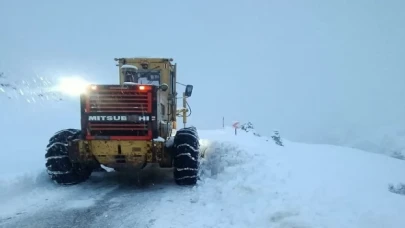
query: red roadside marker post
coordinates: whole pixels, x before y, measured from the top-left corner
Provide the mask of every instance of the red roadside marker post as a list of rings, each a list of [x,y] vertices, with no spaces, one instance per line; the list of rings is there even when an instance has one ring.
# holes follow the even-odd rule
[[[235,135],[237,135],[237,130],[239,127],[239,122],[237,121],[238,122],[234,122],[232,126],[234,127],[235,131]]]

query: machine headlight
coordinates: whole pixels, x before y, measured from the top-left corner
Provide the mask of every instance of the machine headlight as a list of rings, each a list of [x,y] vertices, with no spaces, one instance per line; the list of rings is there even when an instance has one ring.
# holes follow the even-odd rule
[[[83,79],[84,78],[76,77],[62,77],[64,78],[60,78],[59,84],[55,87],[56,91],[66,94],[70,96],[80,96],[80,94],[82,94],[86,92],[86,90],[90,84],[90,83]]]

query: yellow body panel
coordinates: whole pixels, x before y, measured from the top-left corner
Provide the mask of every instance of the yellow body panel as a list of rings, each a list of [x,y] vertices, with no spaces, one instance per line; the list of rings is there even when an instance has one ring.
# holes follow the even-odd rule
[[[120,68],[124,65],[131,65],[135,66],[140,69],[142,69],[142,63],[148,63],[148,69],[160,70],[160,84],[166,83],[170,87],[166,92],[160,91],[158,103],[165,108],[164,114],[159,111],[158,115],[160,120],[174,122],[172,121],[176,121],[177,99],[173,98],[169,99],[169,94],[176,94],[176,82],[177,78],[176,71],[176,64],[172,64],[173,59],[165,58],[118,58],[114,59],[119,62],[117,64],[119,71],[119,77],[121,86],[124,82],[125,76]],[[163,135],[160,136],[164,137],[171,136],[167,134]],[[170,116],[166,115],[170,112]]]
[[[122,141],[118,140],[79,140],[76,145],[77,151],[71,154],[71,157],[83,161],[97,160],[99,163],[112,168],[139,168],[149,163],[160,163],[163,167],[168,161],[170,164],[170,159],[164,151],[162,142],[139,141],[125,140]]]

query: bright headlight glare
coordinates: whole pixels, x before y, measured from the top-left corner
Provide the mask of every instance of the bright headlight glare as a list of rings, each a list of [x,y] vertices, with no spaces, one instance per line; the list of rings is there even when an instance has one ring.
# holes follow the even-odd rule
[[[56,86],[56,90],[62,93],[72,96],[78,96],[81,94],[85,93],[87,88],[90,84],[90,83],[79,77],[62,77],[64,78],[60,78],[60,83]]]

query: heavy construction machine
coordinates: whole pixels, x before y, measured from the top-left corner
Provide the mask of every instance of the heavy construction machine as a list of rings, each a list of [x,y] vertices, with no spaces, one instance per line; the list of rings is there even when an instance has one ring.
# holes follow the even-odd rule
[[[186,99],[192,95],[193,86],[181,84],[177,80],[176,70],[177,64],[172,63],[173,59],[161,58],[115,58],[119,71],[119,84],[90,84],[80,96],[81,124],[81,129],[66,129],[56,132],[50,139],[45,153],[47,171],[51,179],[57,183],[65,185],[79,183],[87,180],[93,172],[103,165],[119,171],[141,170],[148,164],[157,163],[162,168],[173,168],[173,176],[176,183],[180,185],[195,185],[198,179],[199,159],[199,138],[195,127],[186,127],[187,117],[191,112]],[[177,130],[177,117],[183,117],[184,128]],[[177,84],[185,85],[185,91],[179,96],[177,92]],[[183,99],[183,108],[177,109],[177,99]]]

